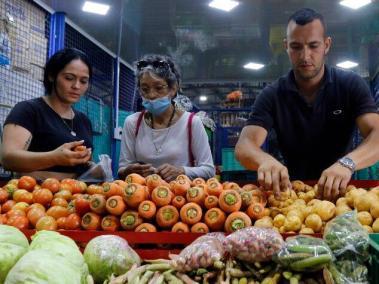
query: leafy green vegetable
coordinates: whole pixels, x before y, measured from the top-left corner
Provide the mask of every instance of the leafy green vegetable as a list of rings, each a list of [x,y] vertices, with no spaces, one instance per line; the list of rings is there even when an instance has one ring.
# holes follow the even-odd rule
[[[103,283],[112,273],[116,275],[121,275],[127,272],[134,263],[140,265],[140,258],[132,248],[128,245],[127,241],[120,237],[113,235],[104,235],[92,239],[87,245],[84,252],[84,258],[88,265],[90,273],[93,277],[96,283]]]
[[[0,225],[0,283],[3,283],[9,271],[16,263],[27,251],[29,245],[27,239],[21,231],[14,227],[5,225]]]

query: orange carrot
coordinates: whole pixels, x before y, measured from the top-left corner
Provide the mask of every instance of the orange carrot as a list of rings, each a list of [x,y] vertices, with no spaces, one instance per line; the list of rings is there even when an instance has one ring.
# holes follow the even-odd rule
[[[214,177],[209,179],[206,181],[207,186],[208,185],[211,183],[215,182],[219,182],[217,178]]]
[[[179,213],[177,209],[173,206],[171,205],[167,205],[162,207],[157,211],[156,217],[156,221],[159,226],[163,228],[171,228],[174,224],[178,222],[179,217]]]
[[[89,195],[98,194],[104,194],[104,192],[103,187],[95,184],[92,184],[87,187],[87,192]]]
[[[155,226],[149,223],[144,223],[140,224],[137,228],[136,226],[135,232],[156,232],[157,230]]]
[[[146,184],[150,192],[155,188],[160,185],[161,185],[162,181],[162,178],[157,174],[153,174],[146,177]]]
[[[189,226],[186,224],[182,222],[180,222],[176,223],[172,228],[171,231],[174,232],[180,233],[189,232],[190,230],[189,231]]]
[[[192,187],[188,189],[186,196],[187,201],[189,202],[193,202],[199,204],[201,207],[204,203],[204,201],[206,196],[204,191],[203,188],[199,187]]]
[[[121,226],[126,230],[133,230],[143,222],[141,217],[139,216],[138,212],[132,210],[128,210],[123,213],[120,220],[121,222]]]
[[[100,228],[100,217],[98,214],[91,212],[87,212],[82,218],[81,225],[83,229],[88,230],[96,230]]]
[[[105,231],[109,231],[113,232],[118,230],[120,226],[120,222],[118,218],[116,216],[110,215],[104,216],[101,222],[101,228]]]
[[[241,195],[242,203],[241,207],[245,209],[246,208],[251,204],[254,203],[253,196],[254,198],[252,191],[244,191],[239,195]]]
[[[180,210],[180,215],[182,222],[186,223],[187,224],[192,225],[200,221],[202,216],[202,211],[201,207],[198,204],[192,202],[185,204]]]
[[[117,184],[115,183],[105,182],[102,184],[104,193],[107,198],[112,197],[110,196],[120,195],[120,192],[121,194],[123,188]]]
[[[92,211],[98,214],[101,214],[105,212],[106,208],[106,200],[104,196],[100,194],[95,194],[91,196],[90,201],[90,207]]]
[[[230,213],[232,212],[239,211],[241,207],[242,203],[241,197],[240,195],[237,191],[233,190],[223,190],[219,197],[219,205],[221,209],[225,212]]]
[[[126,209],[126,205],[122,197],[117,195],[115,196],[109,197],[106,202],[106,208],[107,210],[110,214],[118,216],[122,214],[125,210]]]
[[[208,227],[205,223],[200,222],[195,224],[191,227],[191,232],[194,233],[207,233],[209,232],[209,228]]]
[[[136,173],[132,173],[128,175],[125,180],[128,184],[132,183],[136,183],[142,185],[146,185],[146,181],[144,177]]]
[[[210,195],[219,196],[223,190],[222,185],[217,181],[216,181],[207,182],[207,193]]]
[[[128,184],[123,190],[123,198],[127,205],[133,208],[137,208],[140,203],[146,199],[146,194],[143,186],[133,183],[132,184]]]
[[[259,219],[263,217],[265,212],[264,209],[265,209],[263,205],[260,203],[253,203],[251,204],[250,204],[246,211],[247,215],[252,219],[255,220]]]
[[[182,196],[175,196],[172,200],[172,205],[176,207],[178,209],[179,209],[183,206],[185,205],[186,201],[186,199]]]
[[[150,219],[154,217],[156,213],[156,206],[153,202],[149,200],[144,200],[146,201],[141,202],[138,208],[138,213],[141,217],[146,219]]]
[[[122,180],[114,180],[113,182],[120,186],[122,188],[126,187],[128,183]]]
[[[224,226],[224,224],[226,219],[226,215],[225,214],[221,209],[217,208],[211,208],[205,213],[204,220],[207,225],[211,230],[216,231],[221,231]]]
[[[236,191],[240,190],[240,186],[237,183],[233,182],[227,182],[223,187],[224,190],[238,190]]]
[[[205,185],[206,183],[206,182],[203,178],[197,177],[199,178],[195,178],[192,182],[192,186],[196,186],[201,184]]]
[[[191,181],[189,177],[183,174],[180,175],[179,174],[176,178],[176,181],[183,180],[185,180],[191,184]]]
[[[161,207],[170,204],[173,197],[173,195],[171,191],[168,187],[164,186],[157,186],[152,192],[151,197],[152,201],[156,204],[157,207]]]
[[[218,197],[216,196],[211,195],[207,196],[204,202],[204,204],[205,208],[209,209],[213,208],[218,207]]]
[[[240,229],[251,226],[252,224],[251,220],[249,216],[243,212],[239,211],[237,211],[232,213],[226,218],[224,229],[226,233],[231,233]]]
[[[245,191],[248,191],[256,189],[258,189],[258,187],[256,185],[252,184],[246,184],[241,188]]]
[[[172,189],[175,195],[176,196],[180,195],[181,196],[185,196],[187,192],[187,191],[190,187],[191,186],[189,181],[183,178],[183,179],[176,180],[175,184],[173,184]]]

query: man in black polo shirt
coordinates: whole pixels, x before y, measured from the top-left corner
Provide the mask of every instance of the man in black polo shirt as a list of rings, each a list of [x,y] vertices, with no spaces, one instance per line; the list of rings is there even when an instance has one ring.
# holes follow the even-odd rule
[[[334,68],[325,65],[325,58],[331,45],[331,38],[326,35],[323,16],[310,9],[301,9],[293,14],[288,21],[287,34],[284,44],[292,64],[292,70],[286,75],[264,89],[255,102],[248,125],[243,130],[236,146],[236,157],[246,168],[258,171],[258,181],[267,189],[273,189],[276,195],[291,185],[289,179],[318,179],[319,195],[327,199],[333,199],[344,192],[353,172],[374,164],[379,158],[379,115],[367,84],[355,73]],[[285,161],[284,165],[260,149],[271,127],[276,130],[279,146]],[[352,137],[356,124],[365,139],[358,148],[352,151]]]

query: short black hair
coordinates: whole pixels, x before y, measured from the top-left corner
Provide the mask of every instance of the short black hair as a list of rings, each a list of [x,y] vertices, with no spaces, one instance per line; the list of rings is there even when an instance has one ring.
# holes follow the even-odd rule
[[[44,81],[43,81],[46,92],[46,94],[51,94],[53,90],[57,76],[61,70],[63,70],[67,64],[74,60],[80,59],[82,61],[87,65],[89,72],[89,78],[91,81],[92,75],[92,66],[86,54],[80,50],[73,48],[66,48],[56,52],[47,62],[45,66],[44,77]],[[53,81],[49,80],[53,77]]]
[[[150,72],[165,80],[171,89],[176,83],[178,85],[178,89],[180,89],[181,77],[180,69],[179,68],[172,58],[166,55],[154,54],[147,54],[140,59],[134,63],[135,69],[136,81],[138,87],[139,85],[140,77],[146,72]],[[166,62],[169,67],[169,72],[160,72],[160,69],[153,68],[154,62]],[[145,62],[146,68],[139,69],[138,66],[140,62]]]
[[[289,17],[288,22],[289,24],[292,20],[293,21],[298,25],[304,26],[305,25],[313,21],[319,19],[324,29],[324,34],[326,34],[326,25],[323,16],[312,9],[308,8],[303,8],[299,10],[298,10]]]

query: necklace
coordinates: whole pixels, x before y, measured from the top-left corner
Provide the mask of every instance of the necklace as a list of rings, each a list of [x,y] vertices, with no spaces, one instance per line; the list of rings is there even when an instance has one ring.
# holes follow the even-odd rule
[[[162,142],[160,146],[159,146],[154,142],[154,138],[153,131],[154,127],[153,116],[151,116],[151,125],[152,127],[151,132],[152,142],[154,146],[156,154],[157,155],[161,154],[163,145],[165,144],[167,138],[170,131],[170,126],[176,111],[175,106],[174,107],[174,108],[170,118],[167,125],[167,131]]]
[[[71,124],[71,128],[70,126],[60,115],[60,117],[62,121],[65,125],[70,130],[70,134],[75,137],[77,135],[75,131],[73,130],[74,126],[74,113],[72,109],[71,108],[72,115],[72,119],[70,119]]]

